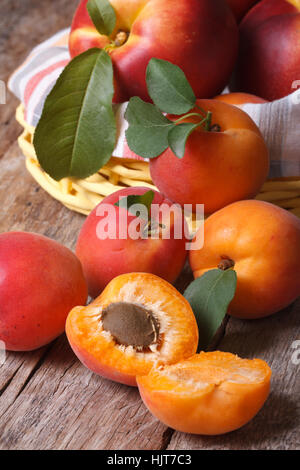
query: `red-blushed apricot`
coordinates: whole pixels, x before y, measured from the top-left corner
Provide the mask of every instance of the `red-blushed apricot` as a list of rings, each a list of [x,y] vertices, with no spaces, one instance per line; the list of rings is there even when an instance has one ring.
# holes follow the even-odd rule
[[[114,65],[115,92],[114,101],[119,102],[127,101],[131,96],[138,96],[143,99],[149,99],[145,78],[146,74],[146,68],[151,58],[155,58],[167,60],[181,68],[185,73],[194,91],[196,96],[209,98],[222,91],[230,78],[238,52],[238,28],[232,13],[224,0],[109,0],[116,14],[116,27],[110,36],[102,35],[96,29],[88,13],[86,6],[88,0],[82,0],[79,5],[74,17],[71,30],[69,43],[71,58],[93,47],[102,48],[106,47]]]
[[[229,313],[236,317],[252,319],[268,316],[284,308],[294,301],[300,294],[300,219],[287,211],[272,204],[257,200],[238,201],[222,209],[209,217],[204,224],[204,247],[200,250],[190,251],[190,263],[195,277],[199,277],[208,270],[219,267],[224,269],[228,266],[232,265],[237,274],[237,289],[234,297],[229,306]]]
[[[70,250],[53,240],[38,234],[26,232],[11,232],[0,234],[0,338],[5,344],[6,350],[25,351],[36,349],[50,342],[64,332],[65,322],[70,309],[77,305],[85,305],[87,298],[87,287],[80,262]]]
[[[212,111],[212,125],[218,124],[220,131],[206,131],[201,125],[188,137],[183,158],[177,158],[170,148],[166,149],[159,157],[150,160],[150,170],[153,181],[159,190],[169,199],[182,205],[187,204],[204,204],[205,213],[209,214],[237,200],[252,198],[258,193],[268,174],[269,168],[269,159],[267,146],[258,128],[250,116],[237,107],[215,100],[197,100],[197,105],[207,112]],[[189,117],[183,122],[200,122],[198,117]],[[167,116],[173,121],[179,117]],[[193,112],[199,112],[198,108],[194,108]]]
[[[163,223],[164,228],[160,230],[158,236],[147,235],[143,238],[133,239],[130,230],[130,225],[136,221],[137,217],[124,209],[114,206],[120,199],[132,195],[144,195],[150,188],[140,187],[131,187],[117,191],[104,199],[91,213],[85,221],[79,235],[76,248],[76,253],[82,264],[85,276],[88,283],[89,293],[92,297],[96,297],[112,279],[121,274],[132,272],[149,272],[163,278],[172,283],[177,279],[184,265],[187,256],[185,234],[188,230],[181,209],[174,207],[174,212],[170,211],[170,217],[163,219],[162,213],[158,214],[157,222]],[[171,209],[172,203],[155,190],[152,204],[160,208]],[[106,230],[109,224],[110,233],[99,238],[100,227]],[[176,238],[176,227],[180,228],[182,235]],[[103,209],[108,206],[113,210],[108,213]],[[141,221],[142,225],[147,225],[146,221]],[[122,236],[122,223],[125,231]],[[166,236],[162,237],[164,232]]]
[[[258,359],[246,360],[230,353],[216,351],[214,352],[202,352],[170,366],[154,367],[147,376],[137,377],[137,382],[142,399],[151,413],[165,424],[176,430],[191,433],[206,435],[215,435],[227,433],[241,427],[251,420],[262,407],[268,396],[270,387],[271,371],[266,362]]]
[[[240,105],[249,103],[258,104],[263,104],[268,102],[268,101],[255,95],[250,94],[246,93],[232,92],[233,93],[228,93],[216,96],[214,99],[219,101],[223,101],[223,102],[234,105]]]
[[[136,375],[143,375],[148,373],[154,364],[173,364],[196,353],[198,342],[198,329],[192,309],[184,297],[170,284],[157,276],[147,273],[131,273],[119,276],[111,281],[99,297],[86,307],[75,307],[68,316],[66,324],[66,333],[72,349],[84,365],[96,373],[106,378],[132,386],[136,386]]]

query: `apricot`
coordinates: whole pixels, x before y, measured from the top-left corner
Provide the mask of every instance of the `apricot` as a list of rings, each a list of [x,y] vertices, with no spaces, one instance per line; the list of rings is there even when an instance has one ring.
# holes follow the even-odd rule
[[[250,93],[231,92],[233,93],[228,93],[216,96],[214,99],[220,101],[222,101],[229,104],[236,105],[240,105],[250,103],[256,104],[260,104],[267,103],[268,101],[255,95],[249,94]]]
[[[268,397],[270,386],[271,370],[265,361],[257,359],[250,360],[242,359],[235,355],[219,351],[197,354],[174,365],[168,365],[161,367],[154,367],[147,376],[137,377],[137,382],[142,399],[151,413],[165,424],[179,431],[205,435],[215,435],[227,433],[237,429],[249,422],[259,411]]]
[[[76,249],[76,253],[82,264],[88,284],[89,293],[92,297],[96,297],[112,279],[121,274],[132,272],[147,272],[155,274],[173,283],[179,275],[184,265],[187,253],[186,251],[184,231],[187,231],[186,223],[182,215],[181,210],[175,207],[168,220],[163,220],[159,214],[159,222],[164,222],[164,233],[170,234],[164,238],[161,232],[155,238],[150,234],[143,238],[133,239],[130,235],[130,226],[138,218],[124,209],[113,205],[121,199],[130,195],[143,195],[150,188],[139,187],[123,188],[105,198],[91,213],[85,221],[78,238]],[[156,204],[159,208],[171,208],[172,203],[155,190],[152,205]],[[106,235],[99,237],[100,226],[105,223],[109,224],[111,231]],[[182,236],[176,238],[176,226],[181,227]],[[125,231],[123,235],[120,225],[124,223]],[[140,220],[144,227],[148,222]],[[110,207],[111,211],[106,212],[105,207]]]
[[[86,303],[87,297],[87,287],[80,262],[70,250],[51,239],[34,233],[18,232],[0,233],[0,338],[5,344],[6,349],[16,351],[26,351],[36,349],[50,342],[64,332],[65,322],[70,309],[77,305]]]
[[[209,214],[235,201],[254,197],[259,191],[267,176],[269,168],[269,160],[267,147],[258,128],[251,118],[243,111],[235,106],[215,100],[197,100],[197,105],[207,111],[212,111],[212,124],[220,127],[214,126],[211,131],[206,131],[203,127],[199,127],[188,137],[183,158],[178,159],[169,147],[158,157],[150,161],[150,169],[152,178],[156,186],[167,198],[182,205],[187,204],[204,204],[205,213]],[[184,122],[199,122],[197,117],[185,118]],[[174,121],[179,117],[167,116]],[[199,112],[196,107],[193,112]]]
[[[136,386],[136,375],[146,375],[154,364],[173,364],[196,353],[198,342],[198,329],[193,312],[188,302],[174,287],[164,280],[152,274],[146,273],[131,273],[118,276],[110,282],[99,297],[86,307],[75,307],[68,316],[66,324],[66,333],[72,349],[83,364],[97,374],[109,379],[132,386]]]
[[[195,277],[201,276],[204,272],[217,267],[224,269],[233,267],[237,274],[237,288],[235,296],[229,306],[229,313],[236,317],[252,319],[268,316],[288,306],[300,295],[300,222],[299,218],[285,210],[269,203],[257,200],[249,200],[236,202],[222,209],[209,217],[204,224],[204,247],[200,250],[190,251],[190,263]]]

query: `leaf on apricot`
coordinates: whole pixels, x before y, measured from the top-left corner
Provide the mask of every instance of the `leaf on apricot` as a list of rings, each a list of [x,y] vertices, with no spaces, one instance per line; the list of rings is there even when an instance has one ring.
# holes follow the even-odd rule
[[[169,131],[168,136],[168,140],[169,146],[175,155],[179,158],[183,158],[185,151],[186,142],[191,133],[200,125],[198,124],[187,123],[183,123],[177,125]]]
[[[168,148],[168,131],[176,125],[166,118],[155,105],[145,102],[138,97],[133,97],[130,100],[125,113],[125,118],[128,122],[129,126],[126,132],[126,136],[127,142],[131,150],[138,155],[144,158],[155,158]]]
[[[235,294],[237,282],[237,276],[235,271],[231,269],[224,270],[218,269],[214,269],[208,271],[200,277],[195,279],[184,292],[184,296],[190,304],[195,315],[199,330],[199,341],[198,350],[205,350],[209,345],[219,327],[220,327],[227,312],[228,307]]]
[[[149,94],[155,105],[164,112],[178,115],[186,113],[195,106],[196,101],[196,97],[191,86],[188,81],[182,69],[170,62],[161,59],[153,58],[148,63],[146,74],[146,81]]]
[[[141,195],[129,195],[122,198],[113,205],[126,209],[134,215],[136,215],[136,211],[135,210],[131,211],[131,207],[137,205],[135,204],[142,205],[147,209],[148,214],[147,221],[149,218],[150,210],[154,197],[155,196],[154,191],[150,190]]]
[[[109,36],[113,31],[115,27],[116,23],[116,16],[115,12],[113,8],[108,0],[89,0],[86,6],[90,17],[92,20],[96,28],[100,34]]]
[[[113,70],[110,57],[104,50],[93,48],[74,58],[65,68],[45,102],[42,115],[35,132],[33,141],[40,166],[56,181],[68,176],[84,178],[96,173],[110,158],[115,145],[116,137],[116,124],[112,106],[112,99],[114,91],[113,82]]]

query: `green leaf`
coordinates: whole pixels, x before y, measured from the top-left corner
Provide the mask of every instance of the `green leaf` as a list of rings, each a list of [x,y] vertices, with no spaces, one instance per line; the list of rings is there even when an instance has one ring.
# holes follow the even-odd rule
[[[184,155],[185,151],[186,142],[191,133],[199,126],[199,124],[187,123],[183,123],[177,125],[169,131],[168,138],[168,142],[171,149],[176,156],[181,159]]]
[[[155,105],[164,112],[178,115],[186,113],[194,107],[196,102],[196,97],[183,71],[177,66],[167,61],[155,58],[152,58],[148,64],[146,74],[146,80],[149,94]]]
[[[236,272],[231,269],[224,270],[218,269],[214,269],[208,271],[200,277],[194,280],[188,287],[184,293],[184,297],[188,300],[194,312],[197,322],[199,330],[199,350],[206,349],[220,326],[227,312],[228,306],[234,296],[236,290],[237,278]]]
[[[126,209],[134,215],[136,215],[136,212],[134,211],[131,212],[130,208],[134,205],[139,204],[139,205],[143,205],[146,207],[148,214],[148,221],[150,217],[150,209],[155,195],[154,191],[150,190],[141,195],[129,195],[124,197],[115,203],[114,205]]]
[[[116,16],[115,12],[113,8],[108,0],[89,0],[86,6],[89,14],[96,28],[100,34],[109,36],[113,31],[115,27],[116,23]]]
[[[132,151],[143,158],[155,158],[168,148],[168,131],[176,125],[166,118],[155,105],[145,102],[138,97],[133,97],[130,100],[126,110],[125,117],[129,124],[126,134],[127,143]]]
[[[90,49],[72,60],[63,71],[46,100],[41,118],[37,126],[34,136],[34,145],[39,163],[44,170],[56,181],[69,176],[84,178],[97,172],[110,158],[115,145],[116,137],[116,128],[115,117],[112,109],[113,85],[113,70],[110,57],[105,51],[98,49]]]

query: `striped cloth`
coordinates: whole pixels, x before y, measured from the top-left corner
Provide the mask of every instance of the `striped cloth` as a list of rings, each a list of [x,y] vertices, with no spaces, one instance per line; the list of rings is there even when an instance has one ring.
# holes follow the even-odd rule
[[[289,176],[300,176],[300,157],[299,153],[300,135],[299,129],[300,121],[300,81],[295,84],[295,91],[286,98],[266,104],[247,104],[240,107],[251,116],[260,128],[269,147],[271,156],[271,166],[270,177]],[[70,60],[68,48],[68,41],[69,29],[64,29],[34,49],[19,69],[14,72],[9,81],[9,88],[25,106],[25,119],[31,126],[36,126],[41,115],[45,99],[51,90],[61,72]],[[118,137],[113,156],[123,158],[142,159],[131,151],[126,143],[125,132],[127,125],[124,115],[127,103],[123,103],[119,105],[114,105],[118,130]]]

